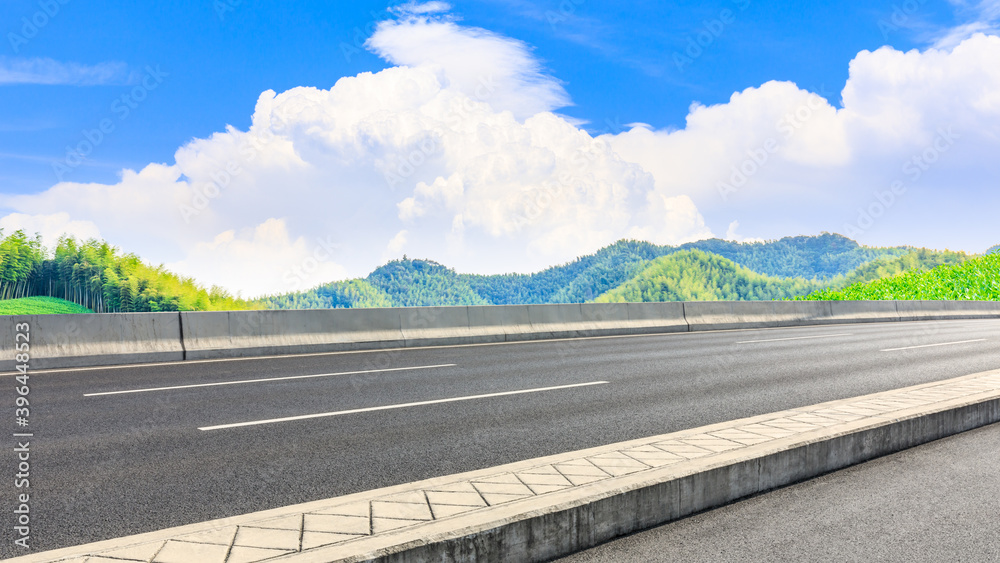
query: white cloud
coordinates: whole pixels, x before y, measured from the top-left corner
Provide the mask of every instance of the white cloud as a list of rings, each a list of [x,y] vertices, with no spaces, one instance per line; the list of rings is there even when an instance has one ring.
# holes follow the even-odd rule
[[[988,34],[995,35],[1000,33],[1000,0],[980,0],[971,4],[962,0],[948,0],[959,8],[960,14],[965,14],[969,21],[941,31],[934,36],[933,47],[938,49],[951,50],[965,40],[970,38],[977,34]]]
[[[725,240],[742,243],[748,243],[765,242],[764,239],[756,238],[748,238],[738,234],[737,230],[739,229],[740,224],[738,220],[734,220],[730,224],[724,237]]]
[[[75,63],[65,63],[46,58],[16,58],[0,57],[0,85],[19,84],[63,85],[85,85],[122,84],[128,81],[128,71],[125,63],[113,62],[105,62],[94,65],[87,65]]]
[[[570,105],[570,98],[558,80],[545,73],[542,65],[526,44],[480,28],[460,26],[455,22],[440,18],[429,18],[412,11],[403,18],[381,22],[376,32],[365,44],[375,53],[395,65],[432,69],[439,77],[442,85],[480,102],[485,102],[498,111],[507,110],[513,112],[516,118],[523,119],[541,112],[550,111]]]
[[[393,13],[405,17],[423,15],[444,13],[451,10],[451,5],[445,2],[439,1],[433,1],[420,3],[412,1],[388,9]]]
[[[284,220],[271,218],[254,227],[222,232],[209,242],[197,243],[184,260],[167,264],[167,268],[180,274],[194,277],[202,284],[233,288],[247,296],[254,296],[306,289],[347,275],[344,268],[331,260],[335,254],[327,242],[321,239],[310,241],[301,236],[294,239],[290,236]]]
[[[996,155],[1000,147],[1000,37],[979,34],[948,51],[933,49],[903,53],[888,47],[859,53],[851,65],[840,108],[790,83],[772,82],[735,94],[728,103],[708,107],[693,105],[685,129],[655,131],[643,126],[607,138],[616,153],[655,175],[657,191],[668,196],[689,194],[710,225],[722,230],[734,214],[752,219],[758,235],[768,238],[826,230],[852,235],[869,244],[907,244],[974,249],[989,245],[986,225],[994,223],[990,210],[1000,203],[1000,195],[991,182],[1000,171]],[[884,194],[900,181],[903,194]]]
[[[29,215],[20,213],[13,213],[0,218],[0,230],[8,235],[17,230],[21,230],[32,236],[36,233],[41,234],[46,244],[53,245],[63,235],[71,236],[81,240],[96,239],[101,238],[100,231],[94,223],[87,221],[72,220],[69,214],[64,211],[50,214]]]

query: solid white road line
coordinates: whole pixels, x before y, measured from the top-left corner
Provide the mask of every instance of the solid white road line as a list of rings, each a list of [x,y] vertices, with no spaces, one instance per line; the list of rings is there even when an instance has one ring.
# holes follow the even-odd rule
[[[505,392],[425,401],[375,407],[364,408],[332,412],[297,416],[204,427],[200,427],[199,430],[205,431],[266,424],[336,416],[385,410],[398,409],[411,407],[473,400],[478,399],[534,393],[608,384],[606,380],[584,383]]]
[[[988,339],[977,339],[975,340],[970,340],[954,342],[941,343],[897,348],[886,349],[880,350],[883,352],[906,350],[921,348],[933,347],[951,345],[980,342],[987,340]]]
[[[320,374],[266,378],[197,384],[152,388],[103,392],[84,394],[85,397],[125,394],[159,391],[230,385],[280,381],[314,378],[371,373],[381,373],[411,370],[431,369],[449,367],[454,367],[458,364],[443,364],[441,365],[417,366],[409,367],[378,369]]]
[[[737,344],[756,343],[761,343],[785,341],[810,339],[827,338],[849,336],[852,334],[846,333],[841,334],[823,335],[801,337],[797,337],[773,339],[761,340],[743,341],[737,342]]]

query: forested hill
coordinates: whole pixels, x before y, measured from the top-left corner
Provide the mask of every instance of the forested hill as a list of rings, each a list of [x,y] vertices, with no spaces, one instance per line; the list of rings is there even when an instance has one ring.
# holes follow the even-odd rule
[[[718,240],[701,241],[676,247],[661,246],[639,241],[621,241],[569,263],[531,274],[478,275],[462,274],[433,261],[404,259],[393,261],[377,269],[366,278],[327,284],[310,291],[264,298],[259,304],[271,308],[308,308],[560,303],[592,301],[630,282],[657,276],[654,262],[681,252],[677,261],[661,261],[657,267],[666,268],[682,265],[692,271],[688,289],[663,287],[655,293],[657,299],[680,299],[685,295],[705,295],[707,299],[767,299],[802,295],[822,288],[841,288],[851,283],[867,281],[909,270],[925,270],[941,264],[958,264],[970,258],[963,253],[941,252],[906,247],[868,248],[839,235],[825,234],[815,237],[792,237],[764,243],[742,244]],[[604,299],[616,299],[619,294],[611,294]]]
[[[96,312],[123,312],[289,308],[393,307],[402,306],[520,304],[586,302],[593,300],[760,299],[800,296],[819,289],[836,289],[909,271],[924,271],[939,265],[958,265],[971,258],[965,254],[908,248],[866,248],[843,236],[827,234],[814,237],[792,237],[764,243],[743,244],[709,239],[673,248],[639,241],[620,241],[590,255],[532,274],[478,275],[462,274],[430,260],[395,260],[378,268],[365,278],[326,284],[309,291],[248,300],[236,298],[219,288],[205,288],[193,281],[144,262],[137,256],[123,253],[104,241],[81,242],[64,237],[51,252],[44,249],[39,238],[17,231],[6,236],[0,231],[0,300],[42,297],[60,298]],[[36,298],[9,305],[47,311]]]
[[[780,278],[757,273],[721,256],[697,250],[685,250],[650,261],[638,274],[621,285],[599,296],[595,301],[604,303],[625,302],[699,301],[734,300],[762,300],[785,299],[806,294],[827,286],[823,281],[800,278]]]
[[[207,289],[196,284],[194,280],[176,275],[160,267],[151,266],[132,254],[124,254],[106,242],[94,240],[81,242],[69,237],[60,238],[55,249],[49,252],[44,249],[40,237],[31,238],[19,230],[5,236],[0,230],[0,300],[42,297],[58,298],[96,312],[145,312],[191,310],[231,310],[251,307],[246,301],[234,298],[218,287]],[[5,304],[23,312],[51,313],[61,311],[51,306],[51,301],[30,299],[22,302]]]

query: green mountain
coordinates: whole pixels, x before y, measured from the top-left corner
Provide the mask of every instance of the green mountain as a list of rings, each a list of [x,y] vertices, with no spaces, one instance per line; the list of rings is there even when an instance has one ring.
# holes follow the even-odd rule
[[[842,236],[827,233],[814,237],[792,237],[764,243],[742,244],[718,240],[701,241],[676,247],[660,246],[641,241],[623,240],[574,261],[532,274],[465,275],[430,260],[395,260],[375,270],[366,278],[323,285],[314,290],[262,299],[257,305],[269,308],[302,308],[559,303],[576,303],[604,299],[623,299],[627,291],[630,299],[667,300],[692,299],[768,299],[800,296],[819,289],[836,288],[910,270],[926,270],[942,264],[957,264],[969,258],[964,253],[942,252],[907,247],[868,248]],[[648,277],[685,285],[654,288]],[[683,268],[682,275],[669,269]]]
[[[803,295],[826,285],[822,281],[799,278],[780,278],[757,273],[726,258],[698,250],[686,250],[656,259],[650,262],[636,275],[621,285],[599,296],[595,301],[604,303],[629,302],[747,300],[774,300]]]
[[[330,283],[308,291],[262,298],[257,302],[265,308],[282,309],[432,306],[439,305],[484,305],[490,303],[472,288],[466,278],[457,274],[451,269],[430,260],[413,260],[405,259],[390,262],[376,269],[366,278]]]
[[[809,294],[805,299],[814,300],[983,300],[996,301],[1000,300],[1000,254],[995,253],[954,264],[941,265],[928,271],[912,270],[889,277],[863,283],[854,284],[839,290],[822,290]]]
[[[649,261],[678,252],[698,250],[721,256],[758,273],[776,277],[796,277],[810,279],[829,279],[848,274],[860,266],[880,258],[903,256],[916,249],[908,247],[874,248],[862,247],[857,242],[837,234],[824,233],[818,236],[787,237],[779,240],[759,243],[738,243],[716,239],[693,242],[676,247],[655,245],[647,242],[623,240],[567,264],[556,266],[535,274],[509,274],[498,276],[467,276],[473,289],[493,304],[587,302],[620,285],[635,276]]]
[[[71,238],[61,239],[53,251],[46,251],[37,237],[32,239],[19,230],[6,237],[0,232],[0,299],[9,302],[7,306],[23,312],[46,312],[51,306],[36,299],[17,305],[11,299],[42,297],[58,298],[98,312],[203,310],[345,308],[456,305],[575,303],[602,300],[776,299],[803,295],[821,289],[833,290],[906,272],[921,272],[941,265],[958,266],[970,258],[963,253],[941,252],[908,247],[868,248],[840,235],[826,233],[812,237],[792,237],[761,243],[743,244],[713,239],[672,247],[625,239],[579,259],[532,274],[477,275],[461,274],[434,261],[402,259],[389,262],[362,279],[328,283],[308,291],[264,297],[253,301],[235,298],[219,288],[206,289],[195,282],[149,264],[100,240],[81,242]]]
[[[389,295],[362,279],[357,279],[321,285],[313,290],[262,298],[257,303],[264,309],[315,309],[338,308],[370,308],[391,307],[395,305]]]

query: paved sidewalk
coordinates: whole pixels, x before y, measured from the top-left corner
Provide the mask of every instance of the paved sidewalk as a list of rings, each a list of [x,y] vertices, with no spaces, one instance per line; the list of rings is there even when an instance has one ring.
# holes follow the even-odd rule
[[[916,417],[1000,398],[1000,370],[981,374],[796,409],[587,450],[540,458],[498,467],[241,516],[16,558],[10,563],[120,563],[124,561],[155,563],[248,563],[267,560],[303,562],[358,561],[468,535],[613,496],[768,455]]]

